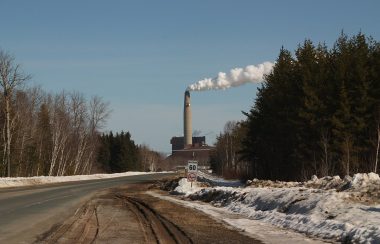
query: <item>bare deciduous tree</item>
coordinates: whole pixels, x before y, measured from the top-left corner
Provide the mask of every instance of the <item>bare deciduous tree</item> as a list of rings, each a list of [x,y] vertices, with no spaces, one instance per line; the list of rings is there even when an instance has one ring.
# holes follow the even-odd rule
[[[217,138],[215,153],[212,157],[214,161],[213,164],[213,169],[218,173],[226,177],[237,177],[235,176],[245,177],[249,166],[246,161],[239,158],[239,152],[241,149],[241,140],[245,132],[245,128],[241,122],[231,121],[226,123],[224,128],[224,132],[220,134]]]
[[[163,156],[159,153],[152,150],[146,145],[143,145],[139,146],[139,159],[142,166],[142,170],[148,172],[148,171],[153,172],[157,170],[158,169],[158,165],[163,161]]]
[[[64,175],[90,173],[93,163],[96,159],[96,153],[98,149],[98,135],[100,130],[104,125],[109,114],[108,103],[102,101],[100,97],[96,96],[87,101],[82,94],[75,92],[70,93],[62,92],[56,95],[44,92],[39,87],[26,88],[22,85],[31,77],[22,73],[20,65],[15,64],[14,57],[0,49],[0,125],[0,150],[2,154],[2,162],[0,162],[0,176],[9,176]]]
[[[72,137],[76,139],[72,142],[76,147],[75,155],[73,160],[74,168],[74,174],[78,174],[82,161],[83,161],[88,142],[89,142],[89,135],[88,124],[87,117],[88,119],[87,107],[85,99],[82,94],[75,92],[70,95],[71,102],[70,103],[71,119],[73,128]]]
[[[92,166],[92,162],[95,155],[94,154],[98,145],[97,132],[98,130],[102,129],[106,121],[110,114],[109,103],[105,102],[98,96],[93,96],[90,101],[89,104],[89,139],[90,137],[89,153],[83,167],[83,173],[90,173]]]
[[[14,57],[0,49],[0,82],[1,92],[3,97],[4,107],[5,122],[4,127],[4,153],[3,162],[7,167],[7,174],[9,178],[11,175],[11,138],[12,140],[11,133],[11,102],[13,94],[16,88],[23,84],[27,80],[31,77],[26,75],[21,72],[19,64],[15,64]]]
[[[56,170],[56,165],[58,164],[60,155],[64,154],[65,149],[69,131],[68,132],[69,120],[68,115],[66,111],[67,107],[67,95],[63,92],[56,96],[55,99],[50,123],[52,127],[52,148],[50,165],[49,172],[49,176],[53,175],[55,170],[58,175],[60,165],[58,165],[58,170]]]

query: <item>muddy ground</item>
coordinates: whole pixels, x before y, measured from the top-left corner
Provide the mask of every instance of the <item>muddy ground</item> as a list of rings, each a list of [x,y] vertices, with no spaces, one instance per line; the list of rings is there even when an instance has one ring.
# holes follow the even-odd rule
[[[146,190],[161,192],[151,183],[147,184],[135,184],[100,192],[94,197],[77,210],[75,214],[62,223],[56,225],[37,239],[36,243],[110,243],[114,244],[121,243],[262,243],[247,236],[242,232],[229,226],[223,224],[198,211],[145,194]]]

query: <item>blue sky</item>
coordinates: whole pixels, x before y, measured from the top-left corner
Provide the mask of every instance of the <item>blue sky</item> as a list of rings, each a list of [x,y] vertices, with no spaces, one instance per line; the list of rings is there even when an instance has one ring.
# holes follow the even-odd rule
[[[39,84],[48,91],[77,90],[88,96],[99,95],[109,102],[113,111],[107,125],[107,130],[120,131],[130,131],[136,143],[144,143],[159,151],[170,152],[170,137],[182,135],[182,115],[183,93],[188,85],[206,77],[215,77],[220,70],[227,72],[232,68],[275,60],[282,45],[292,51],[307,38],[317,42],[326,42],[330,47],[343,29],[349,36],[360,31],[380,41],[380,1],[280,1],[206,0],[184,1],[174,0],[160,1],[148,0],[128,1],[33,1],[1,0],[0,5],[0,47],[12,53],[26,72],[34,75],[30,84]],[[251,84],[223,91],[192,92],[193,127],[207,135],[207,143],[212,143],[227,121],[243,119],[242,110],[247,111],[253,104],[258,85]]]

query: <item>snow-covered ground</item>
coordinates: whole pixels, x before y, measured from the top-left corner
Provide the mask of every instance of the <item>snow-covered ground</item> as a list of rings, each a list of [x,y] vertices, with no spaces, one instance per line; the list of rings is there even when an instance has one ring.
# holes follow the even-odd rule
[[[218,186],[233,187],[237,187],[245,185],[240,181],[238,180],[226,180],[222,178],[212,175],[206,173],[201,171],[198,171],[198,180],[202,182],[206,182],[210,184],[212,186]]]
[[[9,187],[25,186],[36,185],[51,183],[65,182],[74,181],[91,180],[96,179],[102,179],[129,176],[147,174],[153,174],[150,172],[123,172],[125,173],[103,174],[84,175],[64,176],[42,176],[30,177],[0,178],[0,188]],[[159,173],[165,173],[164,171]],[[158,172],[153,172],[154,174]]]
[[[189,199],[210,203],[212,207],[230,213],[236,214],[241,217],[231,218],[221,217],[225,222],[249,232],[250,222],[260,223],[264,226],[269,225],[279,227],[284,230],[292,230],[320,240],[352,243],[380,243],[380,176],[370,172],[369,174],[359,174],[341,179],[337,176],[320,178],[314,177],[308,182],[279,182],[254,180],[248,181],[246,186],[236,187],[208,187],[201,183],[194,184],[192,189],[186,179],[180,179],[178,187],[173,191],[177,194],[183,194]],[[207,174],[202,174],[202,178],[208,178]],[[209,177],[211,181],[215,181],[215,177]],[[252,234],[258,230],[253,229]],[[297,241],[287,241],[292,243]],[[191,202],[195,204],[200,202]]]

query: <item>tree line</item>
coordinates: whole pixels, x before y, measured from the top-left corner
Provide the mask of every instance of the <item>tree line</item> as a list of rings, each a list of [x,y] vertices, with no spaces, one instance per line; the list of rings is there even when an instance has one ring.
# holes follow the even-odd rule
[[[57,175],[86,174],[90,173],[96,158],[96,152],[98,145],[97,134],[104,124],[109,113],[108,104],[102,101],[100,97],[95,96],[88,100],[80,92],[62,92],[55,94],[46,92],[39,87],[27,87],[25,82],[30,79],[29,75],[24,74],[12,55],[0,49],[0,155],[1,160],[0,167],[0,176],[16,177],[21,176]]]
[[[131,138],[131,134],[129,132],[125,133],[123,132],[114,134],[111,132],[106,134],[102,134],[99,138],[101,143],[98,153],[98,161],[102,166],[105,171],[114,173],[135,170],[140,170],[140,166],[137,161],[138,159],[138,147]]]
[[[1,176],[34,176],[43,175],[54,176],[58,175],[85,174],[90,173],[96,157],[96,151],[98,146],[97,133],[104,123],[108,112],[107,104],[102,101],[100,97],[96,96],[87,101],[81,93],[75,92],[63,92],[56,94],[47,93],[39,87],[20,89],[15,90],[10,103],[9,130],[9,136],[5,136],[7,125],[6,116],[0,116],[0,128],[3,128],[0,140],[1,145],[0,152],[3,157],[3,162],[0,167]]]
[[[342,33],[330,50],[324,43],[315,44],[310,40],[306,40],[292,53],[282,47],[272,73],[267,76],[266,80],[258,90],[256,100],[250,111],[243,113],[247,116],[246,120],[234,124],[233,128],[224,131],[218,138],[216,145],[216,156],[225,160],[214,160],[214,168],[227,170],[242,177],[253,177],[278,180],[305,180],[314,175],[320,176],[333,175],[351,175],[358,172],[377,172],[379,168],[380,124],[380,43],[362,33],[350,37]],[[227,148],[230,142],[230,151]]]
[[[159,153],[152,150],[147,145],[138,145],[132,140],[130,132],[123,132],[114,134],[113,131],[99,135],[100,145],[98,153],[98,162],[104,171],[112,173],[131,171],[157,171],[160,163],[163,159],[163,156]]]
[[[249,166],[250,168],[250,163],[242,159],[240,154],[242,149],[242,139],[247,132],[247,128],[244,124],[244,122],[228,121],[225,125],[224,130],[217,137],[215,145],[215,150],[211,152],[210,159],[210,163],[211,167],[215,173],[222,176],[226,178],[248,178],[250,173]]]
[[[146,146],[135,145],[128,133],[100,135],[110,113],[109,104],[96,95],[88,99],[79,92],[72,92],[48,93],[38,86],[34,87],[27,86],[25,82],[32,77],[24,74],[12,55],[1,49],[0,51],[0,177],[37,176],[43,175],[48,176],[56,176],[82,174],[88,174],[94,172],[120,172],[128,170],[156,171],[158,163],[162,160],[162,155],[153,151]],[[105,159],[108,152],[110,158]]]

